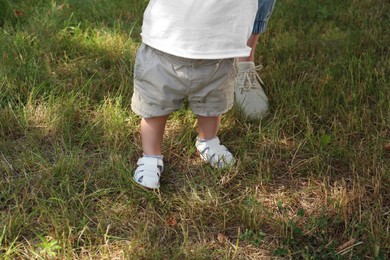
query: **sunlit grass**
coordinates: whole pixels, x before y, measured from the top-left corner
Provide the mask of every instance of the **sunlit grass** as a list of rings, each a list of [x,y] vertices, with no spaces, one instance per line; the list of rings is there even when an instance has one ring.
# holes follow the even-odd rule
[[[130,111],[134,56],[139,45],[142,14],[147,2],[142,0],[30,1],[6,1],[0,3],[0,173],[0,259],[49,259],[251,259],[274,258],[313,259],[386,258],[389,252],[389,209],[390,153],[383,147],[390,142],[389,67],[389,6],[383,1],[348,1],[336,4],[320,1],[278,1],[267,32],[261,37],[257,50],[257,62],[265,65],[261,75],[266,84],[271,107],[270,113],[261,121],[247,122],[242,119],[239,109],[235,108],[224,116],[219,136],[237,158],[237,164],[229,170],[217,171],[204,164],[195,152],[196,118],[186,107],[171,116],[167,125],[164,142],[165,169],[160,192],[147,191],[135,185],[131,179],[137,158],[142,154],[139,132],[139,118]]]

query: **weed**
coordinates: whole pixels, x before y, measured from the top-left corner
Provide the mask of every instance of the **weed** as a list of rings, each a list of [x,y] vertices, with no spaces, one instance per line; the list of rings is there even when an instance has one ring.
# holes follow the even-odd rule
[[[281,258],[306,259],[385,259],[389,254],[389,212],[390,166],[387,145],[390,139],[390,112],[389,5],[385,1],[371,0],[321,1],[288,0],[278,1],[265,33],[261,35],[255,61],[264,65],[261,75],[270,104],[270,112],[261,120],[246,122],[236,107],[223,116],[219,137],[237,158],[237,165],[226,171],[212,169],[199,158],[194,147],[196,132],[196,118],[186,104],[169,118],[164,139],[165,170],[161,179],[161,190],[154,192],[139,188],[131,180],[137,158],[142,154],[139,131],[139,119],[130,110],[133,82],[134,57],[140,41],[142,14],[148,2],[144,0],[59,0],[2,1],[0,7],[0,259],[243,259]]]

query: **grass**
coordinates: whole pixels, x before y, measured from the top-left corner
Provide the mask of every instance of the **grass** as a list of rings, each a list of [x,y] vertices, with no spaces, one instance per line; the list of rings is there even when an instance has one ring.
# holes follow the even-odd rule
[[[267,32],[262,35],[257,50],[257,62],[263,64],[262,78],[266,83],[272,111],[262,121],[246,122],[236,108],[224,116],[219,136],[237,157],[237,165],[228,171],[216,171],[203,164],[194,151],[196,119],[186,108],[172,115],[167,127],[164,149],[166,165],[160,192],[144,191],[131,181],[136,161],[140,154],[139,118],[131,112],[132,74],[135,52],[141,40],[139,35],[143,10],[148,2],[141,0],[0,1],[0,222],[0,259],[11,259],[229,259],[289,258],[298,259],[386,259],[390,251],[389,224],[390,152],[383,147],[390,142],[390,58],[390,10],[387,1],[352,0],[336,3],[317,0],[310,1],[296,0],[278,1]]]

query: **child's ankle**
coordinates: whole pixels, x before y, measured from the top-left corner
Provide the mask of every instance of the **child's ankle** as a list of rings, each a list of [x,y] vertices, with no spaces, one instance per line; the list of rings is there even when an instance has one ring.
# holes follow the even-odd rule
[[[163,159],[163,155],[153,155],[143,154],[143,157],[148,158],[152,158],[161,159],[162,160]]]
[[[216,136],[211,138],[200,138],[198,135],[196,138],[197,141],[202,142],[206,142],[211,140],[215,138],[216,138]]]

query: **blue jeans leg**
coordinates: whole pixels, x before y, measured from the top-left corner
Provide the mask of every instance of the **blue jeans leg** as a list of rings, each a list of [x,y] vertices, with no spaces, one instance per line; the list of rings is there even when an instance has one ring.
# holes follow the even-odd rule
[[[258,0],[258,9],[255,20],[253,29],[252,34],[258,34],[263,33],[266,29],[269,18],[271,15],[273,11],[276,0]]]

